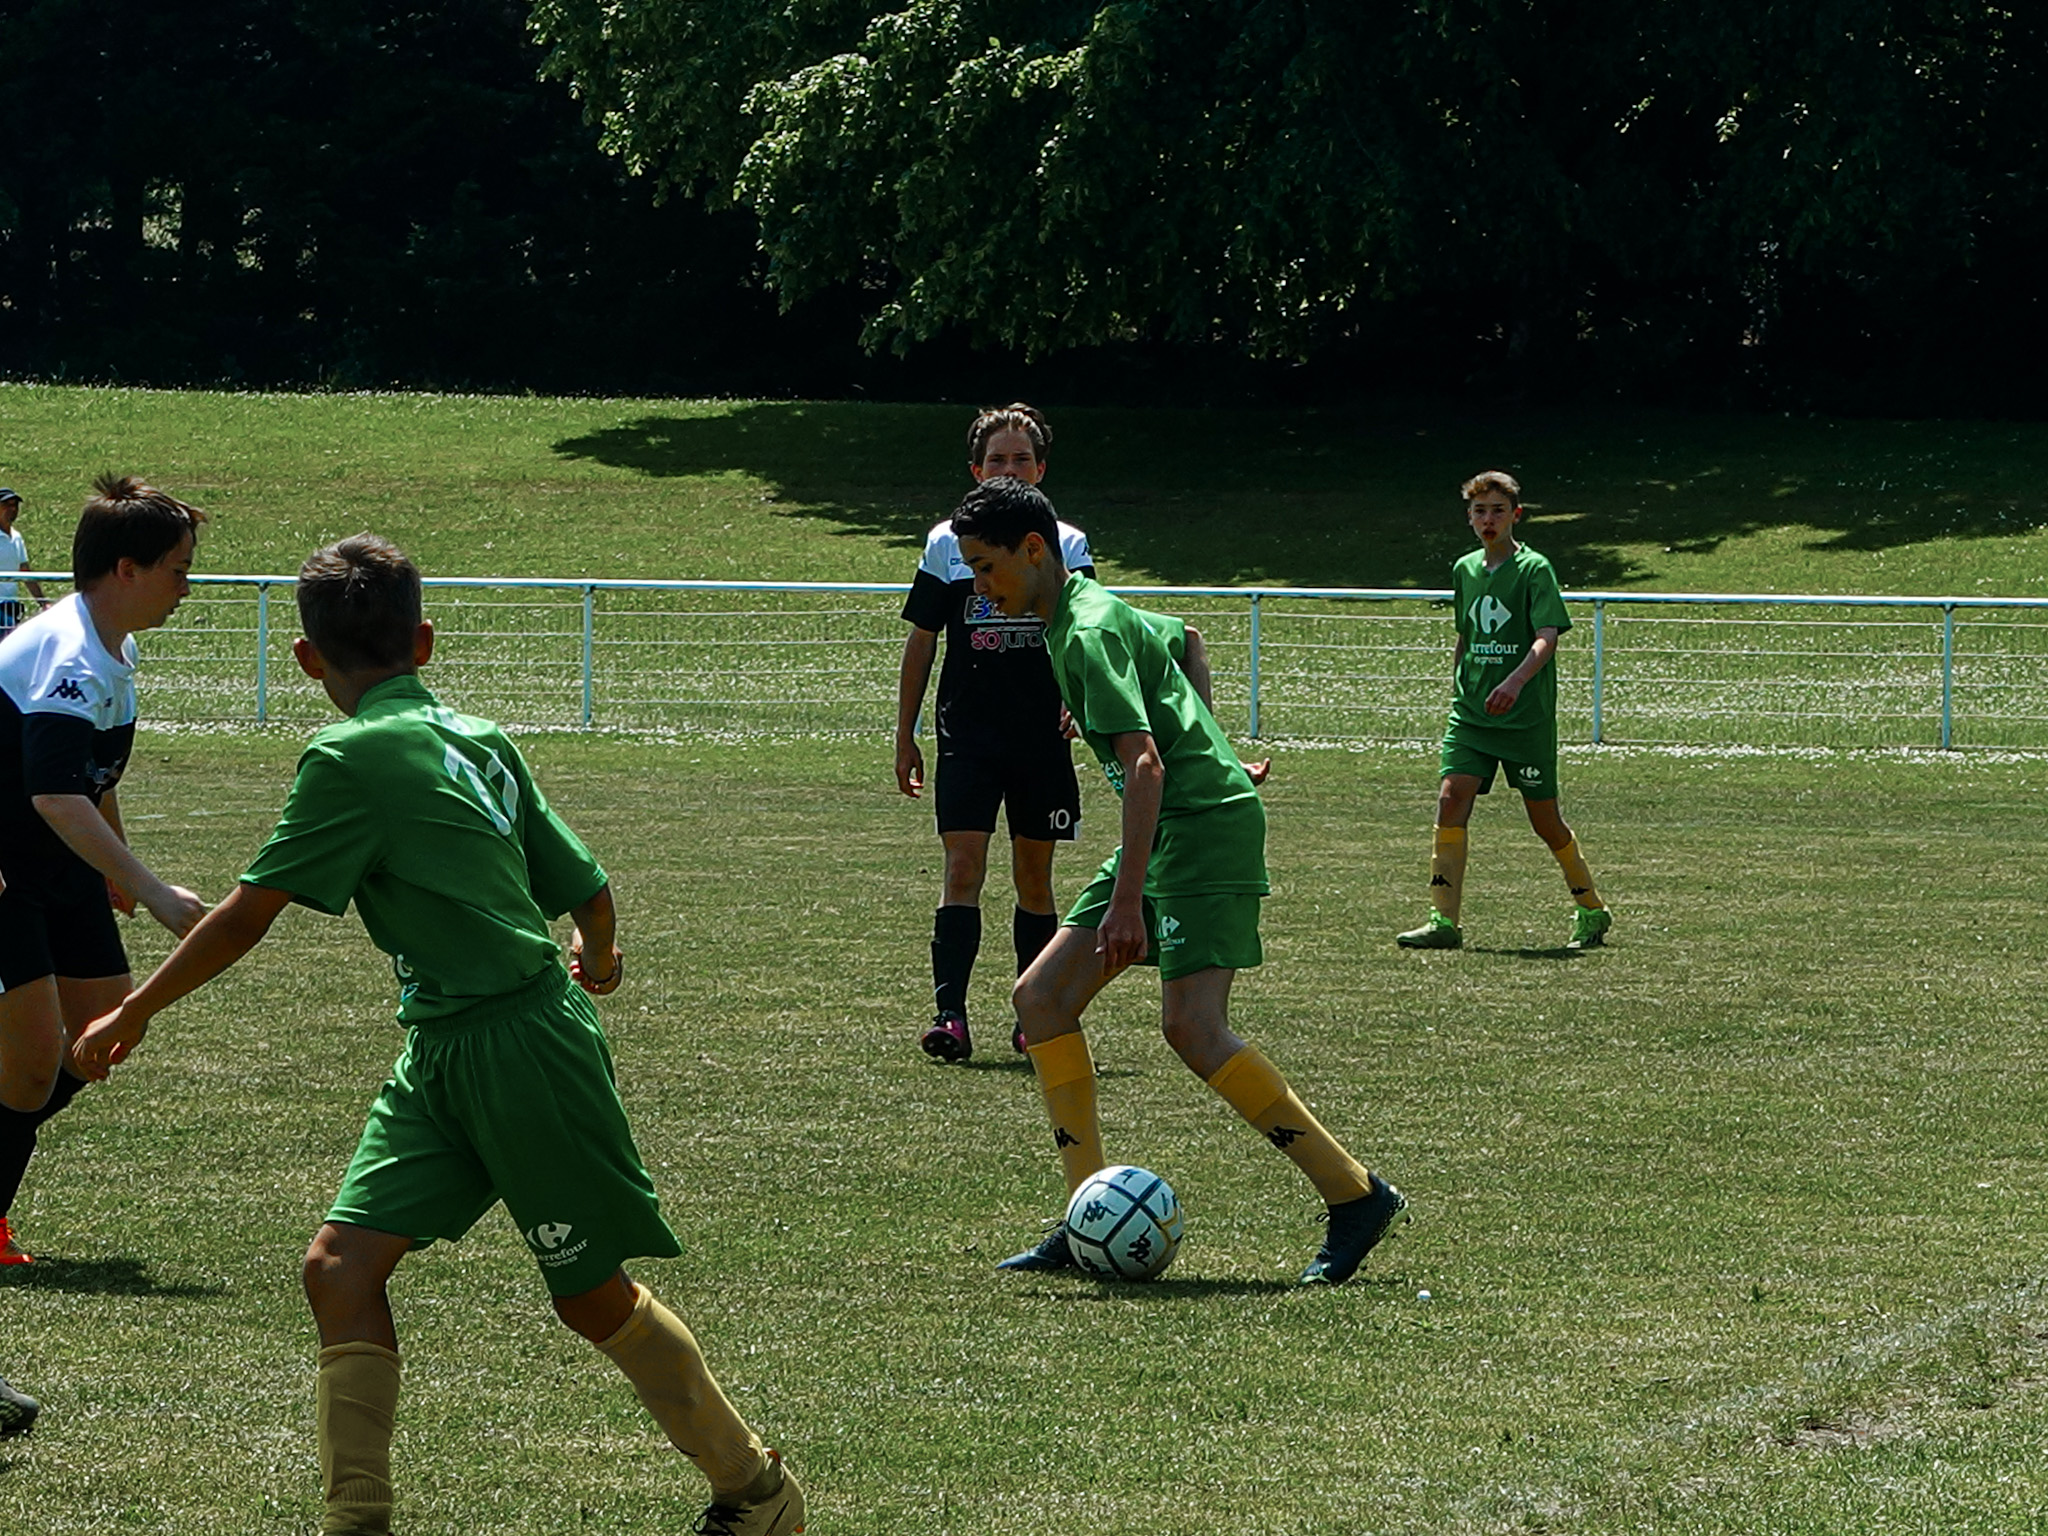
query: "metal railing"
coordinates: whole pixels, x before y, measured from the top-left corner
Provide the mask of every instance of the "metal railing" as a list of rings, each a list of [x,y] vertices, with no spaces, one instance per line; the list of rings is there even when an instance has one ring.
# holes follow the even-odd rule
[[[2048,716],[2038,684],[2048,672],[2048,599],[1598,592],[1565,593],[1576,626],[1559,650],[1561,740],[1594,742],[2048,749]],[[890,730],[903,637],[900,583],[429,577],[428,611],[440,635],[430,681],[450,704],[527,728],[606,728],[712,734],[877,732]],[[1176,613],[1202,629],[1216,679],[1218,717],[1234,733],[1271,739],[1430,740],[1442,732],[1453,640],[1448,590],[1115,586],[1131,602]],[[290,576],[205,575],[167,628],[142,637],[146,719],[158,723],[323,723],[329,707],[291,661]]]

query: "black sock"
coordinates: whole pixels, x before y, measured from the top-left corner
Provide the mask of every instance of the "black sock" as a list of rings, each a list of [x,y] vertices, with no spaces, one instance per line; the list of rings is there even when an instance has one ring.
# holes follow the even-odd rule
[[[39,1110],[25,1113],[0,1105],[0,1216],[8,1215],[36,1146],[38,1128],[68,1105],[86,1085],[84,1081],[61,1068],[49,1101]]]
[[[1013,940],[1017,961],[1017,973],[1021,976],[1058,931],[1059,919],[1057,912],[1041,914],[1028,912],[1020,907],[1013,911]]]
[[[981,942],[982,918],[979,906],[945,905],[936,910],[932,948],[935,1007],[939,1013],[953,1012],[965,1016],[968,985]]]

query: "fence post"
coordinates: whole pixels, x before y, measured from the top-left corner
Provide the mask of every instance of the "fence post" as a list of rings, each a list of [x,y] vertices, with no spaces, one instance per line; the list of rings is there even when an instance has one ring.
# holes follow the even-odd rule
[[[1604,601],[1596,599],[1594,603],[1594,628],[1592,706],[1592,742],[1597,745],[1603,743],[1604,649]]]
[[[1945,603],[1942,661],[1942,694],[1940,740],[1940,750],[1949,750],[1952,746],[1952,709],[1955,620],[1955,608],[1953,603]]]
[[[594,681],[593,672],[594,612],[594,586],[587,584],[583,587],[582,610],[581,660],[582,686],[581,723],[586,729],[593,724]]]
[[[259,725],[267,723],[267,697],[268,615],[269,582],[258,582],[257,594],[256,721]]]
[[[1249,734],[1254,740],[1260,737],[1261,671],[1261,601],[1259,593],[1252,593],[1250,600]]]

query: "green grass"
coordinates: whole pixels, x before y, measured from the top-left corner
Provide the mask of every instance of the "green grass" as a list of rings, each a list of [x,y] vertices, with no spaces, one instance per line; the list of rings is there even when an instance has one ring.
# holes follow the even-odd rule
[[[733,1395],[809,1476],[821,1532],[1294,1532],[2009,1530],[2048,1493],[2036,1449],[2048,1427],[2038,1071],[2048,939],[2029,920],[2048,847],[2008,806],[2048,787],[2041,764],[1845,755],[1811,761],[1582,752],[1567,761],[1573,819],[1623,917],[1608,951],[1568,957],[1569,912],[1553,865],[1507,803],[1477,817],[1464,953],[1405,955],[1389,941],[1420,909],[1430,764],[1386,751],[1290,753],[1273,787],[1269,964],[1239,983],[1236,1016],[1354,1148],[1410,1190],[1415,1214],[1347,1290],[1300,1294],[1290,1282],[1318,1240],[1307,1186],[1176,1063],[1156,1036],[1156,984],[1122,980],[1091,1015],[1110,1152],[1168,1172],[1192,1214],[1180,1263],[1149,1288],[993,1273],[1057,1205],[1056,1167],[1033,1082],[1002,1045],[1000,943],[991,943],[974,994],[986,1048],[967,1069],[937,1068],[915,1052],[936,848],[921,809],[891,798],[872,747],[826,742],[714,746],[546,738],[531,747],[540,776],[615,871],[634,971],[605,1009],[631,1111],[687,1256],[640,1271],[698,1330]],[[234,977],[164,1017],[136,1064],[53,1126],[18,1215],[48,1261],[7,1276],[6,1369],[51,1403],[35,1438],[0,1455],[0,1529],[235,1533],[312,1526],[311,1344],[294,1270],[390,1054],[387,970],[353,925],[298,913]],[[699,1494],[604,1363],[551,1321],[524,1248],[497,1215],[463,1243],[408,1260],[395,1291],[409,1367],[398,1456],[408,1533],[677,1530]],[[127,796],[144,856],[217,892],[263,832],[290,768],[286,738],[152,738]],[[1087,837],[1059,866],[1065,891],[1114,834],[1106,790],[1090,782]],[[1912,804],[1911,820],[1874,825],[1871,804]],[[139,964],[165,946],[134,928]]]
[[[2039,756],[1576,749],[1565,757],[1566,808],[1621,919],[1609,950],[1569,957],[1562,882],[1508,796],[1480,806],[1460,954],[1401,954],[1390,936],[1421,916],[1434,755],[1411,747],[1284,751],[1272,786],[1268,965],[1239,981],[1235,1014],[1333,1128],[1411,1193],[1415,1212],[1347,1289],[1302,1294],[1290,1283],[1319,1238],[1308,1188],[1165,1050],[1150,977],[1120,980],[1090,1013],[1110,1153],[1165,1171],[1191,1213],[1187,1248],[1164,1281],[1140,1288],[992,1272],[1057,1206],[1057,1170],[1034,1083],[1002,1044],[1002,870],[974,1000],[985,1049],[966,1069],[937,1068],[916,1052],[938,852],[926,811],[893,794],[881,732],[859,739],[534,736],[539,777],[615,873],[633,971],[604,1011],[643,1148],[687,1253],[638,1272],[696,1328],[726,1386],[814,1489],[813,1533],[1130,1534],[2011,1532],[2048,1504],[2048,1317],[2040,1112],[2043,828],[2019,808],[2048,789]],[[51,1126],[16,1216],[46,1262],[0,1276],[0,1368],[49,1404],[35,1436],[0,1448],[0,1532],[245,1533],[315,1528],[310,1335],[295,1271],[392,1053],[388,968],[349,922],[295,912],[238,973],[165,1016],[137,1061]],[[1056,473],[1119,577],[1432,583],[1461,540],[1445,483],[1486,461],[1518,467],[1577,564],[1567,581],[1722,590],[2039,591],[2022,490],[2042,429],[1712,421],[1418,423],[1060,412]],[[368,522],[409,543],[437,573],[723,575],[903,579],[917,538],[957,490],[958,409],[153,395],[0,387],[0,415],[37,556],[89,467],[135,464],[220,513],[204,556],[213,569],[286,570],[310,545]],[[607,1364],[551,1320],[524,1246],[495,1214],[464,1242],[409,1259],[394,1292],[408,1363],[396,1457],[407,1536],[684,1530],[702,1494]],[[301,733],[147,732],[123,797],[137,847],[168,876],[216,895],[246,861],[281,801]],[[1066,895],[1114,838],[1113,802],[1089,775],[1084,839],[1057,866]],[[132,927],[138,968],[165,952],[160,931]],[[1873,479],[1918,463],[1926,489]]]

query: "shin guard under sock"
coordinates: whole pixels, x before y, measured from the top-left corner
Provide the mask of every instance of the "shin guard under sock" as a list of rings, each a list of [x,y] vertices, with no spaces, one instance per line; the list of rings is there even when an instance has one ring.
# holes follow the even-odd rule
[[[979,906],[946,905],[936,909],[931,950],[936,1012],[965,1015],[969,983],[982,938],[982,915]]]
[[[1017,974],[1021,976],[1058,931],[1059,919],[1057,912],[1040,914],[1016,908],[1013,913],[1013,941],[1017,964]]]
[[[1550,850],[1559,863],[1575,901],[1580,907],[1597,908],[1604,905],[1598,894],[1589,868],[1579,848],[1576,838],[1572,837],[1564,846]]]
[[[1274,1066],[1255,1047],[1247,1046],[1230,1058],[1208,1081],[1209,1086],[1304,1172],[1327,1204],[1336,1205],[1362,1196],[1370,1191],[1368,1171],[1351,1157],[1300,1101]]]
[[[390,1447],[400,1386],[400,1362],[397,1353],[365,1340],[330,1346],[319,1351],[316,1391],[316,1431],[324,1494],[323,1536],[383,1536],[391,1530]]]
[[[1084,1035],[1077,1029],[1028,1048],[1054,1131],[1054,1139],[1061,1158],[1068,1194],[1105,1165],[1097,1108],[1096,1073]]]
[[[746,1489],[763,1470],[767,1460],[760,1440],[741,1419],[711,1375],[696,1340],[687,1327],[643,1286],[636,1286],[636,1301],[627,1322],[596,1347],[618,1366],[671,1444],[701,1469],[715,1494],[728,1495]]]

